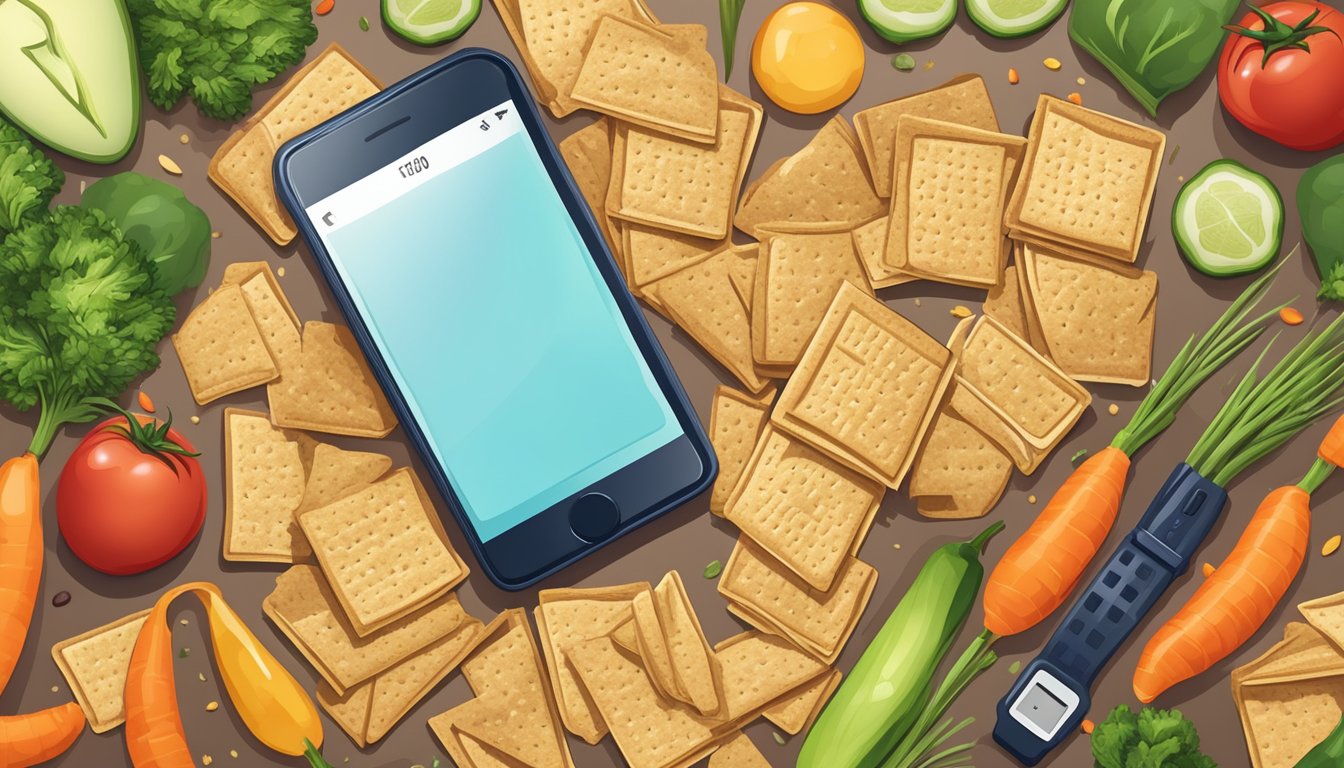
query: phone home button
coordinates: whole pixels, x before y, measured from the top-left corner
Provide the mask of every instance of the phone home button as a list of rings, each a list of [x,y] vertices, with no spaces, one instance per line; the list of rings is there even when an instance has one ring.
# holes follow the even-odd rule
[[[610,497],[599,493],[589,493],[576,500],[569,512],[569,520],[571,529],[576,536],[590,543],[596,543],[609,537],[619,525],[620,519],[618,507]]]

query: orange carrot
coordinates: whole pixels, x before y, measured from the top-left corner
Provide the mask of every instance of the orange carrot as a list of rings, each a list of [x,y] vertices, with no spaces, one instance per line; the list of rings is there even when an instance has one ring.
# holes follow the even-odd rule
[[[1319,447],[1318,452],[1318,457],[1336,467],[1344,467],[1344,416],[1341,416],[1333,425]]]
[[[1061,605],[1102,545],[1118,514],[1130,464],[1130,457],[1118,447],[1109,446],[1090,457],[1077,468],[1051,499],[1034,522],[1005,553],[987,580],[984,593],[985,627],[997,636],[1017,634],[1037,624]]]
[[[1157,631],[1145,647],[1133,677],[1133,689],[1140,702],[1149,703],[1172,686],[1205,671],[1249,640],[1268,618],[1294,581],[1310,544],[1310,493],[1294,484],[1273,490],[1262,502],[1230,555],[1203,583],[1187,603]]]
[[[124,696],[126,711],[126,743],[131,762],[136,768],[191,768],[195,763],[188,748],[176,696],[171,635],[167,620],[167,610],[173,597],[185,590],[178,586],[157,602],[143,625],[132,653]]]
[[[26,453],[0,465],[0,691],[4,691],[21,653],[30,624],[39,589],[44,553],[40,510],[38,462],[34,454]]]
[[[28,714],[0,718],[0,768],[29,768],[53,759],[67,751],[84,729],[86,721],[83,711],[76,703],[70,703]]]

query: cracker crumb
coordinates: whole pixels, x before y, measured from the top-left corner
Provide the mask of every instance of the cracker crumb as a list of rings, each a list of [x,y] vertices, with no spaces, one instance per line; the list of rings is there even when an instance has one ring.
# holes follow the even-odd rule
[[[158,157],[158,162],[161,168],[166,172],[172,175],[179,176],[183,173],[182,168],[171,158],[166,155],[160,154]]]
[[[772,733],[775,743],[780,746],[784,746],[786,743],[786,741],[782,734],[777,731],[773,731]]]
[[[1018,71],[1014,68],[1008,68],[1007,78],[1009,83],[1015,85],[1019,83],[1020,79]]]
[[[186,145],[190,143],[190,138],[188,134],[184,133],[180,135],[179,140],[181,144]]]
[[[1076,83],[1080,86],[1082,86],[1086,84],[1086,80],[1085,78],[1080,76],[1076,79]]]
[[[1185,176],[1181,175],[1177,177],[1178,182],[1183,183],[1185,180]]]
[[[277,276],[283,278],[285,275],[286,271],[284,266],[280,266],[277,270]]]
[[[204,754],[201,759],[202,765],[206,766],[210,766],[213,762],[213,758],[208,754]]]
[[[59,691],[59,686],[55,685],[54,684],[51,688],[51,692],[54,693],[58,693]]]
[[[1035,504],[1037,501],[1036,495],[1032,494],[1027,497],[1028,502],[1031,504]]]
[[[1202,573],[1205,578],[1212,576],[1216,569],[1213,565],[1205,561],[1202,565]]]
[[[211,235],[212,239],[219,239],[221,235],[222,234],[218,231],[212,231]]]
[[[231,758],[235,758],[235,760],[238,756],[238,753],[236,749],[231,749],[229,752]]]
[[[915,306],[920,307],[918,306],[922,306],[922,302],[920,298],[918,298],[918,297],[914,299]]]
[[[923,65],[923,69],[930,70],[934,68],[935,64],[933,60],[929,60]]]
[[[182,618],[179,622],[181,626],[188,626],[190,621],[186,618]]]
[[[200,682],[206,682],[207,680],[204,674],[202,673],[198,673],[198,678]]]
[[[1082,105],[1082,97],[1080,93],[1075,91],[1068,94],[1067,99],[1072,103],[1078,105]]]
[[[1048,69],[1052,71],[1057,71],[1061,69],[1062,65],[1061,61],[1054,57],[1046,57],[1043,61],[1043,65]]]
[[[969,308],[962,305],[955,305],[949,312],[952,316],[960,318],[967,318],[972,316],[973,312]]]
[[[1118,414],[1120,410],[1119,405],[1113,403],[1108,406],[1107,410],[1109,414],[1113,416]]]
[[[80,183],[80,190],[81,196],[86,190],[87,181],[81,178]]]
[[[194,415],[190,417],[191,424],[200,424],[200,416]]]
[[[219,706],[218,702],[212,700],[207,704],[205,708],[207,712],[213,712],[218,710]]]
[[[893,544],[893,549],[896,550],[900,550],[902,545],[898,543],[894,543],[896,544]]]

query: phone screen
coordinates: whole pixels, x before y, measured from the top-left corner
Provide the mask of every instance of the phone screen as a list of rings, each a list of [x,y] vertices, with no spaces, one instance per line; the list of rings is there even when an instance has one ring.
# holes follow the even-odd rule
[[[682,429],[550,177],[511,100],[505,102],[411,150],[406,155],[305,209],[404,399],[482,541],[489,540],[683,435]]]

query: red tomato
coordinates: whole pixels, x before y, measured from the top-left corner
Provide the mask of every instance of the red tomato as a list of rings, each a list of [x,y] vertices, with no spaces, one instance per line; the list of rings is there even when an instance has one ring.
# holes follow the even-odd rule
[[[204,477],[192,447],[175,429],[165,429],[150,417],[136,417],[143,427],[127,432],[127,419],[118,415],[99,424],[79,444],[63,468],[57,488],[58,525],[64,539],[78,558],[96,570],[113,575],[131,575],[154,568],[178,554],[196,537],[204,521],[207,495]]]
[[[1250,33],[1231,31],[1221,54],[1218,72],[1219,97],[1225,109],[1248,129],[1289,147],[1307,151],[1325,150],[1344,142],[1344,14],[1320,2],[1293,0],[1269,3],[1261,7],[1273,23],[1253,11],[1241,20],[1241,26]],[[1268,38],[1263,41],[1255,39],[1258,34]]]

